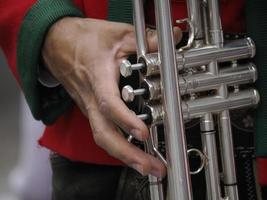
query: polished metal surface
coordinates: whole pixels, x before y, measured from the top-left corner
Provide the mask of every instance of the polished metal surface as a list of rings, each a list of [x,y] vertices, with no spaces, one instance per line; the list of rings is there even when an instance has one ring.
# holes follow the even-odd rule
[[[161,178],[158,178],[151,175],[148,176],[150,188],[150,193],[151,199],[156,200],[164,200],[164,195],[163,186]],[[150,153],[152,155],[157,156],[158,152],[158,131],[156,126],[152,126],[149,130],[151,139],[146,142],[146,146],[147,150],[146,151]],[[165,162],[165,165],[167,165],[166,161],[164,159],[163,162]],[[161,154],[159,155],[163,157]],[[156,148],[156,152],[155,150]]]
[[[205,97],[193,100],[188,100],[190,101],[183,102],[182,107],[183,105],[183,110],[184,118],[187,119],[199,118],[200,117],[207,113],[213,113],[215,114],[221,112],[225,110],[231,110],[248,107],[257,105],[259,101],[259,96],[258,92],[254,89],[246,89],[248,90],[241,91],[237,93],[229,93],[228,98],[223,98],[219,95],[214,96],[210,97]]]
[[[232,110],[255,106],[258,104],[260,98],[258,92],[254,89],[246,89],[248,90],[241,91],[237,93],[230,93],[227,99],[222,97],[218,95],[200,98],[192,100],[182,102],[182,108],[183,118],[186,120],[204,117],[207,113],[218,114],[226,110]],[[155,125],[157,124],[161,124],[164,119],[164,113],[161,104],[155,104],[151,105],[147,104],[144,110],[146,118],[149,119],[149,124]]]
[[[120,74],[124,77],[128,77],[132,75],[133,70],[139,70],[143,68],[145,66],[141,63],[133,64],[133,65],[127,60],[123,60],[120,66]]]
[[[183,76],[180,76],[179,81],[179,86],[181,95],[198,92],[212,90],[218,88],[222,84],[230,86],[251,83],[255,82],[257,78],[257,71],[255,65],[252,63],[248,63],[246,64],[238,65],[234,68],[232,67],[228,67],[220,70],[217,76],[209,72],[196,73],[192,75],[188,74]],[[133,101],[136,95],[143,95],[143,98],[147,100],[156,100],[161,98],[161,90],[160,80],[157,78],[150,79],[149,78],[142,80],[141,85],[140,89],[133,90],[132,86],[124,86],[122,90],[122,97],[124,101],[129,102]]]
[[[164,112],[163,108],[161,104],[151,104],[153,105],[148,104],[146,105],[145,105],[144,109],[144,113],[148,115],[148,118],[147,123],[150,125],[154,126],[158,124],[162,124],[162,123],[164,116]]]
[[[194,35],[195,39],[200,40],[201,40],[204,38],[203,21],[201,5],[202,2],[198,0],[187,0],[187,10],[189,14],[188,15],[189,20],[191,21],[194,28]]]
[[[193,24],[191,20],[190,22],[190,20],[186,18],[187,19],[177,20],[176,21],[177,24],[181,24],[186,22],[188,24],[189,28],[189,31],[188,29],[189,36],[188,41],[186,45],[179,48],[178,51],[178,52],[182,52],[186,50],[188,50],[193,47],[195,38],[194,32],[195,33],[194,25]]]
[[[218,117],[219,127],[220,143],[222,148],[221,152],[223,171],[223,176],[225,188],[225,196],[230,200],[239,200],[238,194],[237,181],[235,165],[233,145],[232,130],[230,116],[229,111],[227,108],[221,112]],[[215,0],[207,0],[207,3],[209,12],[208,19],[209,25],[210,41],[212,45],[216,45],[219,49],[223,47],[223,33],[221,23],[219,7],[219,1]],[[229,97],[227,85],[223,84],[218,88],[218,93],[221,97],[226,99]],[[218,64],[215,60],[209,64],[209,70],[216,75],[218,74]]]
[[[147,40],[146,39],[145,20],[143,5],[143,0],[133,0],[133,4],[134,10],[133,14],[134,22],[136,30],[135,31],[136,35],[137,49],[137,53],[138,57],[146,54],[148,50]]]
[[[150,101],[157,100],[161,99],[161,83],[159,79],[160,78],[147,78],[143,79],[140,85],[141,86],[140,89],[135,89],[135,90],[129,85],[124,86],[121,93],[122,95],[122,99],[126,102],[131,102],[134,100],[135,96],[142,96],[145,100]]]
[[[146,78],[146,80],[145,78],[141,84],[141,86],[147,89],[148,93],[145,97],[144,95],[144,99],[152,101],[153,100],[157,100],[162,98],[161,94],[162,86],[161,88],[161,83],[159,78]]]
[[[122,92],[122,99],[126,102],[132,102],[134,100],[135,96],[143,95],[146,91],[146,90],[142,88],[140,89],[136,89],[134,90],[131,86],[127,85],[123,87]]]
[[[205,167],[206,188],[207,190],[207,200],[217,200],[221,199],[220,178],[218,163],[217,149],[216,142],[216,132],[215,130],[213,117],[211,113],[206,114],[200,118],[201,132],[202,146],[203,154],[205,154],[208,159],[208,163]]]
[[[159,54],[157,53],[150,53],[140,58],[139,61],[140,62],[143,64],[144,64],[144,67],[142,71],[141,69],[141,73],[143,73],[146,77],[160,74],[160,63]]]
[[[220,70],[217,76],[209,72],[199,73],[198,73],[191,75],[187,75],[181,78],[180,78],[179,82],[181,94],[186,94],[194,92],[206,91],[218,88],[221,84],[224,84],[230,86],[230,85],[252,83],[257,79],[257,72],[255,66],[251,63],[247,63],[249,64],[241,65],[236,68],[229,67],[224,69]]]
[[[206,46],[199,48],[193,49],[185,52],[181,54],[176,54],[176,59],[180,70],[186,68],[194,67],[204,65],[206,65],[214,61],[217,61],[218,63],[231,61],[234,60],[254,57],[255,53],[255,47],[254,43],[252,43],[250,38],[245,38],[247,39],[241,39],[237,41],[227,43],[224,47],[220,48],[217,47],[213,45]]]
[[[173,20],[188,24],[189,40],[186,46],[176,50],[174,44],[170,6],[170,0],[154,0],[159,48],[159,52],[149,53],[147,47],[144,20],[143,0],[133,0],[138,54],[137,64],[132,64],[128,61],[123,61],[120,70],[122,75],[126,77],[131,75],[134,70],[138,70],[140,75],[138,79],[139,89],[134,89],[128,85],[123,88],[122,97],[126,102],[133,101],[135,97],[140,96],[137,100],[140,106],[141,114],[137,116],[144,121],[150,129],[149,139],[145,143],[146,151],[161,160],[167,168],[168,179],[167,192],[164,196],[161,180],[149,175],[151,200],[193,200],[190,175],[200,172],[204,167],[207,193],[206,200],[239,200],[236,182],[236,176],[230,115],[228,111],[256,106],[260,99],[257,90],[243,86],[256,82],[257,76],[256,66],[246,60],[254,57],[256,52],[255,44],[251,38],[238,39],[224,42],[219,11],[219,5],[218,0],[187,0],[188,18]],[[202,149],[187,148],[184,126],[184,121],[189,121],[196,118],[200,118],[200,129],[202,145]],[[166,147],[166,159],[158,147],[158,138],[157,126],[164,124],[164,135]],[[198,155],[201,160],[199,167],[194,171],[190,171],[187,152]],[[214,119],[218,119],[219,131],[216,132]],[[220,152],[217,152],[217,133],[219,136]],[[223,169],[222,176],[217,163],[222,163]],[[221,152],[221,156],[216,155]]]
[[[193,175],[199,174],[204,168],[208,161],[208,159],[204,153],[200,150],[195,148],[191,148],[187,150],[188,156],[190,160],[190,156],[192,155],[197,156],[200,158],[200,164],[198,168],[190,171],[190,174]]]
[[[148,176],[150,186],[149,189],[150,189],[150,193],[151,199],[156,200],[164,200],[163,186],[161,180],[158,179],[158,178],[151,175]]]
[[[235,164],[233,146],[233,142],[231,124],[230,115],[228,110],[225,110],[220,113],[219,118],[220,141],[222,150],[221,155],[223,163],[223,180],[226,193],[226,195],[229,199],[230,200],[238,200],[239,198],[238,194],[237,181]],[[229,127],[228,129],[225,127]]]
[[[217,61],[219,63],[231,61],[248,58],[253,58],[255,55],[255,44],[250,37],[244,39],[240,39],[226,43],[223,48],[219,48],[214,45],[209,45],[197,48],[193,48],[184,52],[179,52],[181,51],[176,50],[176,60],[179,70],[186,69],[193,67],[198,67],[202,65],[207,65],[213,61]],[[160,74],[160,68],[159,70],[160,64],[159,57],[158,53],[150,53],[140,58],[140,63],[133,65],[129,64],[129,61],[123,61],[121,66],[121,70],[123,77],[126,72],[128,76],[131,75],[133,68],[137,70],[142,69],[141,71],[145,76],[149,76],[157,74]]]
[[[171,14],[170,9],[170,2],[165,0],[155,0],[156,13],[155,11],[159,44],[159,48],[161,65],[161,75],[164,92],[163,103],[165,112],[164,123],[166,146],[166,151],[168,166],[167,165],[168,177],[168,198],[171,200],[192,200],[192,192],[187,155],[187,148],[185,138],[184,122],[183,119],[181,105],[181,99],[177,77],[177,70],[175,54]]]

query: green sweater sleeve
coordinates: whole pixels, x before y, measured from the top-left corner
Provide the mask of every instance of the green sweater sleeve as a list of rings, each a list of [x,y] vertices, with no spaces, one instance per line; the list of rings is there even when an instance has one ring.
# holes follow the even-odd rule
[[[31,8],[26,15],[22,23],[18,37],[17,44],[17,66],[20,80],[27,102],[35,119],[41,120],[46,124],[50,124],[54,123],[56,119],[70,108],[73,104],[72,100],[62,86],[58,86],[54,88],[48,88],[42,85],[38,80],[38,66],[41,62],[41,51],[46,34],[50,27],[58,20],[66,16],[71,16],[82,17],[83,15],[81,11],[73,5],[72,0],[39,0]]]

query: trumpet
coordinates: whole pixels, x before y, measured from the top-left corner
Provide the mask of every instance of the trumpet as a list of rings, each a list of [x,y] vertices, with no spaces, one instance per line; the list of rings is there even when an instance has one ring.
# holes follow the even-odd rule
[[[131,64],[128,60],[124,60],[120,67],[121,75],[125,77],[130,76],[134,70],[139,70],[139,81],[140,88],[134,89],[129,85],[124,86],[122,90],[122,98],[127,102],[133,101],[135,97],[139,99],[141,114],[137,115],[148,124],[150,132],[149,138],[145,145],[145,151],[157,157],[167,166],[167,192],[163,192],[162,180],[149,175],[151,200],[193,200],[191,180],[191,176],[205,169],[205,180],[208,200],[239,200],[233,146],[231,122],[229,111],[257,105],[260,98],[256,89],[242,89],[239,85],[256,82],[257,72],[255,65],[250,62],[240,62],[238,61],[255,57],[255,44],[251,38],[245,38],[228,42],[224,41],[219,11],[219,0],[187,0],[188,18],[177,20],[176,23],[187,23],[189,35],[188,43],[179,49],[175,49],[170,2],[169,0],[154,0],[155,6],[156,23],[159,46],[157,53],[149,53],[147,45],[143,1],[139,0],[133,0],[134,21],[137,44],[137,64]],[[200,122],[200,128],[202,149],[192,148],[188,150],[185,132],[185,121],[198,118]],[[164,137],[166,145],[165,156],[158,148],[158,128],[160,124],[164,124]],[[189,157],[193,154],[199,156],[201,163],[198,169],[190,171]],[[219,159],[220,158],[223,171],[223,187],[220,182]],[[218,133],[220,141],[220,156],[217,153],[216,134]],[[218,119],[218,132],[215,128],[215,119]]]

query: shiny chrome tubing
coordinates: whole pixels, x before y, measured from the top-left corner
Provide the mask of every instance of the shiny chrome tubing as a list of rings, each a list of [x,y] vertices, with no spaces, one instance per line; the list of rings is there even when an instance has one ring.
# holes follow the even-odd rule
[[[204,39],[203,24],[201,4],[202,2],[198,0],[187,0],[187,10],[189,14],[188,15],[189,20],[191,21],[194,27],[194,34],[195,40],[202,40]]]
[[[184,121],[183,120],[181,105],[181,99],[178,82],[176,74],[178,74],[177,69],[175,55],[175,48],[173,34],[172,22],[170,6],[170,0],[155,0],[156,13],[155,11],[158,36],[161,67],[162,84],[164,89],[164,94],[163,103],[166,116],[164,118],[164,125],[166,145],[166,151],[168,166],[167,164],[168,178],[168,190],[167,195],[170,200],[192,200],[192,193],[187,154],[187,147],[185,139]]]
[[[221,84],[224,84],[229,86],[242,84],[251,83],[255,82],[257,78],[257,71],[255,65],[251,63],[250,63],[234,68],[230,67],[225,69],[220,70],[218,75],[216,76],[213,74],[209,72],[199,73],[191,75],[188,75],[179,79],[180,90],[182,95],[190,93],[193,93],[202,91],[206,91],[218,88]]]
[[[189,120],[191,119],[205,117],[205,115],[210,113],[215,114],[221,113],[225,110],[232,110],[239,109],[247,107],[256,106],[258,103],[260,98],[258,92],[254,89],[246,89],[248,90],[240,91],[237,93],[230,93],[227,99],[223,98],[219,95],[208,97],[203,97],[198,99],[186,101],[182,101],[182,108],[183,116],[184,120]],[[164,112],[161,105],[157,104],[158,105],[151,105],[147,104],[144,110],[147,116],[146,118],[150,120],[147,121],[148,124],[156,125],[161,124],[164,117]]]
[[[213,118],[211,113],[208,113],[200,117],[201,132],[202,146],[202,151],[208,160],[206,165],[205,163],[205,172],[207,196],[207,200],[219,200],[221,196],[218,163],[216,145],[216,140],[214,124]],[[204,49],[205,52],[207,47],[203,47],[204,44],[208,44],[207,29],[205,15],[203,12],[204,10],[202,7],[203,1],[193,0],[187,0],[187,7],[191,22],[194,26],[195,34],[194,48],[191,49],[191,53],[195,49]],[[190,73],[185,76],[184,79],[186,84],[185,90],[185,94],[189,92],[191,96],[200,91],[206,87],[203,87],[206,81],[209,82],[208,79],[204,80],[205,74],[206,75],[213,79],[212,83],[218,82],[212,78],[212,74],[205,72],[203,73],[197,73],[189,75]],[[195,66],[188,64],[192,61],[198,63],[197,66],[201,66],[205,65],[209,63],[209,59],[206,58],[202,60],[208,61],[208,63],[202,64],[199,65],[198,60],[199,62],[198,56],[202,54],[201,50],[199,54],[193,54],[193,57],[186,55],[190,53],[187,51],[180,54],[176,54],[177,56],[176,60],[177,60],[179,70],[187,68],[191,70],[190,68]],[[199,80],[197,76],[200,76],[204,78],[204,79]],[[180,83],[180,89],[182,94],[181,85]],[[220,79],[216,79],[220,82]],[[208,53],[207,55],[212,55]],[[200,74],[204,75],[203,77]]]
[[[205,167],[206,189],[207,187],[207,200],[220,200],[221,198],[220,182],[218,162],[217,150],[216,139],[216,132],[215,130],[213,117],[211,113],[206,114],[200,118],[201,133],[202,147],[203,153],[207,156],[208,160],[208,164]]]
[[[210,62],[215,61],[220,62],[218,63],[248,58],[253,58],[255,55],[255,44],[251,38],[247,38],[241,39],[235,41],[227,42],[223,48],[218,48],[213,45],[206,46],[198,48],[193,48],[187,51],[183,52],[176,51],[176,60],[179,70],[186,69],[193,67],[197,67],[203,65],[208,65]],[[143,68],[142,66],[141,71],[145,76],[149,76],[161,73],[159,69],[160,61],[159,63],[158,53],[152,53],[145,55],[147,56],[139,58],[139,62],[143,63]]]
[[[133,0],[133,13],[135,29],[137,45],[137,54],[138,58],[141,56],[145,56],[148,52],[148,46],[146,38],[145,22],[144,9],[143,4],[143,0]],[[151,184],[150,191],[151,196],[153,200],[164,200],[163,193],[163,187],[160,180],[156,177],[149,175],[149,183]],[[146,151],[151,154],[153,155],[153,147],[150,145],[146,145]],[[150,134],[155,135],[157,134],[157,127],[152,127],[150,130]],[[126,74],[128,70],[129,74],[129,68],[125,70]]]
[[[251,38],[244,38],[246,39],[241,39],[237,41],[227,43],[223,48],[218,48],[215,46],[207,46],[200,48],[192,49],[181,54],[177,53],[176,55],[176,59],[178,64],[178,67],[181,71],[181,69],[199,66],[204,65],[206,65],[213,61],[216,61],[220,63],[223,62],[231,61],[236,60],[247,58],[251,58],[255,56],[255,45]]]
[[[257,105],[259,101],[259,96],[258,92],[254,89],[249,89],[247,90],[241,91],[237,93],[229,93],[229,95],[227,99],[220,96],[219,95],[211,97],[205,97],[194,100],[187,101],[182,104],[183,109],[184,119],[189,119],[198,118],[206,114],[207,113],[212,113],[214,114],[219,113],[225,110],[232,110]]]
[[[143,4],[143,0],[133,0],[135,32],[136,31],[138,63],[133,64],[126,60],[122,62],[120,69],[121,75],[125,77],[130,76],[134,70],[139,70],[140,74],[137,81],[140,87],[135,89],[129,85],[123,86],[122,97],[125,102],[138,101],[140,108],[138,117],[146,123],[150,130],[149,138],[145,143],[145,151],[162,161],[167,168],[168,182],[166,195],[164,194],[161,180],[149,175],[151,200],[193,200],[192,193],[190,174],[196,174],[205,167],[205,172],[207,195],[206,200],[239,200],[238,196],[230,116],[228,111],[257,105],[259,101],[259,93],[254,89],[241,90],[240,85],[254,82],[257,78],[257,72],[254,64],[239,60],[255,57],[255,44],[250,38],[240,39],[224,43],[220,17],[218,0],[187,0],[188,19],[178,19],[178,23],[188,23],[189,31],[189,39],[187,45],[175,51],[170,6],[170,0],[154,0],[159,49],[158,53],[149,53],[147,44]],[[194,148],[187,150],[184,126],[184,120],[190,120],[199,117],[202,146],[202,152]],[[166,159],[158,148],[157,126],[164,123],[164,129],[166,149]],[[213,119],[216,114],[218,120],[221,158],[223,173],[219,172],[216,139],[216,133]],[[193,152],[200,157],[201,163],[198,169],[190,172],[188,157]],[[223,175],[223,186],[220,181],[221,174]]]
[[[151,175],[148,176],[149,182],[149,186],[151,199],[154,200],[164,200],[164,193],[163,189],[162,180],[161,179]],[[156,126],[152,126],[150,129],[150,137],[153,137],[149,140],[148,140],[150,143],[148,148],[149,148],[148,150],[150,154],[156,156],[153,150],[154,146],[156,147],[154,148],[158,148],[158,135],[157,128]]]
[[[151,175],[148,176],[149,181],[150,197],[153,200],[164,200],[164,195],[162,183],[160,179]]]
[[[237,181],[236,170],[235,165],[233,143],[231,122],[230,118],[229,109],[225,108],[226,109],[219,113],[218,117],[219,127],[220,145],[222,150],[221,152],[223,172],[223,179],[225,191],[225,196],[230,200],[238,200],[239,198],[238,194]],[[219,48],[223,48],[223,33],[221,23],[219,8],[219,0],[207,0],[209,13],[208,17],[209,26],[210,40],[211,44],[216,46]],[[218,94],[223,98],[227,99],[229,95],[228,94],[228,89],[226,85],[222,84],[218,90]],[[209,64],[208,69],[216,75],[218,74],[218,64],[215,60]]]
[[[136,38],[137,44],[137,53],[138,57],[146,55],[148,51],[148,47],[146,38],[145,21],[144,11],[143,4],[143,0],[133,0],[133,19],[135,27]]]
[[[256,81],[257,77],[257,72],[256,68],[252,62],[247,64],[239,65],[236,67],[228,67],[219,71],[219,74],[216,76],[210,72],[206,72],[191,74],[184,76],[180,76],[179,81],[179,86],[181,95],[195,93],[197,92],[213,90],[217,88],[222,84],[228,85],[229,86],[233,86],[243,84],[252,83]],[[159,77],[155,77],[151,78],[144,78],[140,84],[140,88],[135,90],[129,85],[124,86],[122,90],[122,97],[125,102],[132,102],[136,96],[141,96],[147,101],[152,101],[159,100],[163,97],[161,93],[163,90],[160,83]]]
[[[219,7],[219,1],[217,0],[207,0],[208,10],[208,26],[209,34],[210,38],[209,38],[212,45],[216,45],[219,48],[223,47],[223,34],[221,22]]]

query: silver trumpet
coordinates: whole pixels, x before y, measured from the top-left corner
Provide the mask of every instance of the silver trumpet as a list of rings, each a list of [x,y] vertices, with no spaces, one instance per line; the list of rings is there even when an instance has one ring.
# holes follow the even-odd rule
[[[258,105],[259,99],[258,92],[254,89],[241,89],[239,85],[256,82],[257,74],[255,65],[249,62],[240,64],[240,60],[251,58],[255,56],[255,46],[251,38],[247,38],[235,40],[228,43],[224,42],[219,11],[218,0],[187,0],[188,19],[177,20],[177,23],[187,23],[189,31],[188,44],[180,49],[175,49],[171,14],[170,0],[154,0],[159,49],[159,53],[149,53],[147,45],[143,4],[143,0],[133,0],[134,15],[138,52],[137,50],[138,60],[137,64],[132,64],[126,60],[120,66],[121,74],[126,77],[131,75],[134,70],[139,70],[139,77],[140,89],[134,89],[128,85],[123,88],[122,97],[126,102],[133,101],[138,95],[144,111],[139,117],[147,123],[150,129],[150,137],[145,146],[146,151],[159,158],[167,166],[167,194],[164,194],[161,180],[149,175],[151,200],[192,200],[191,174],[199,173],[203,168],[205,172],[207,200],[239,200],[233,148],[231,122],[229,110]],[[202,149],[187,149],[187,145],[184,126],[185,120],[191,120],[196,118],[200,119]],[[164,135],[166,146],[166,155],[162,155],[158,148],[158,137],[157,128],[158,124],[164,124]],[[201,164],[197,170],[190,171],[188,158],[192,153],[200,156]],[[215,123],[214,116],[218,119],[218,132],[220,140],[221,156],[217,155]],[[221,158],[223,173],[223,193],[221,189],[220,180],[221,179],[218,165],[218,158]]]

